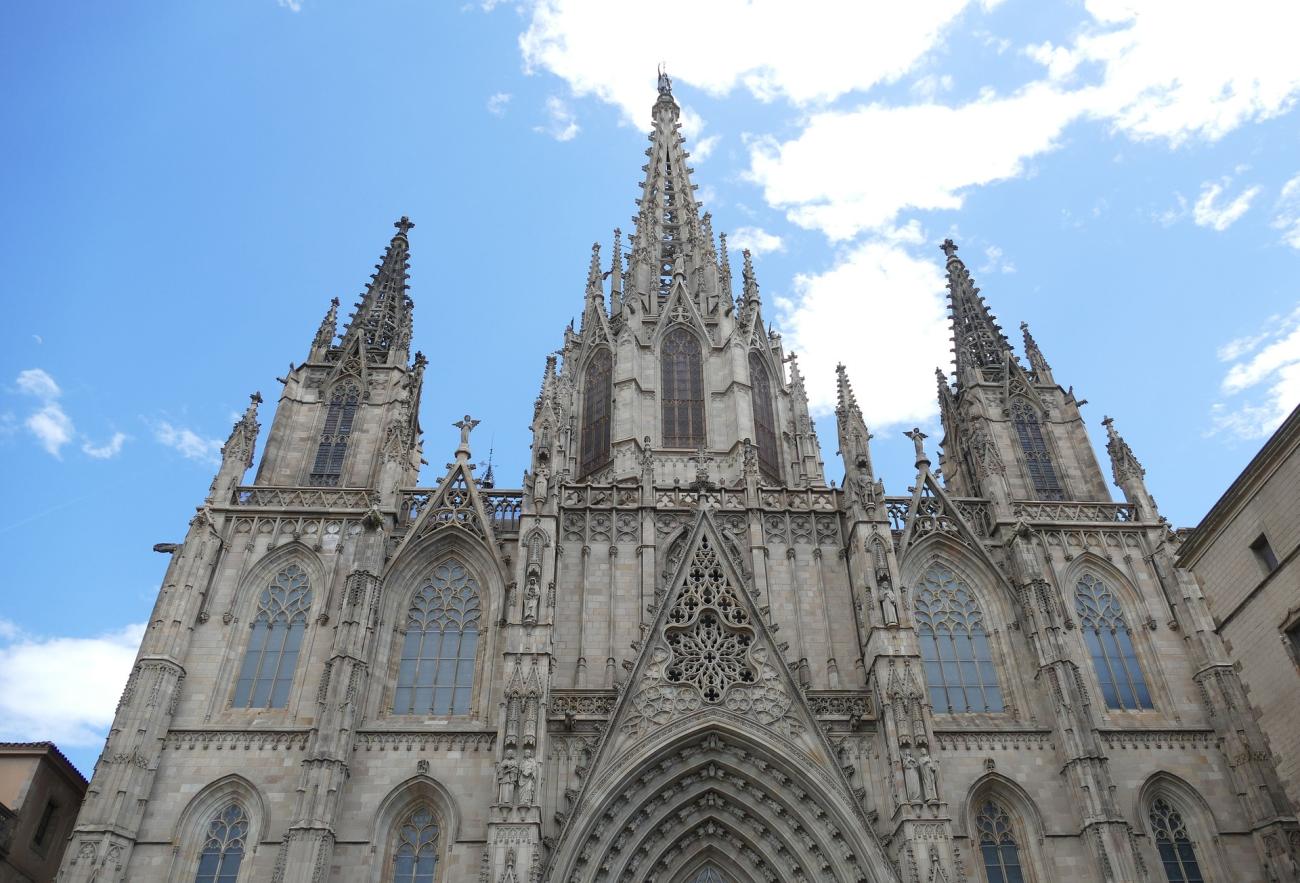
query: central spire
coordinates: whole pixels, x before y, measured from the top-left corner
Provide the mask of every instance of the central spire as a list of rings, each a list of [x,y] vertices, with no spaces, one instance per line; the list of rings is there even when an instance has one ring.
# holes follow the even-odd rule
[[[958,384],[982,379],[978,372],[985,368],[1001,368],[1010,350],[1008,341],[975,286],[968,270],[957,254],[958,246],[950,239],[946,239],[941,246],[946,258],[955,363]],[[969,371],[977,372],[971,379],[966,376]]]
[[[649,162],[642,168],[646,175],[638,202],[639,210],[635,217],[636,231],[632,239],[632,262],[638,289],[644,292],[654,292],[658,299],[666,298],[675,275],[680,274],[688,278],[693,270],[703,265],[708,248],[704,247],[699,206],[695,199],[683,139],[679,133],[680,108],[673,96],[671,80],[661,67],[658,77],[658,96],[652,111],[654,128],[649,137],[651,145],[646,152]]]
[[[405,351],[410,343],[412,302],[407,294],[409,271],[409,242],[407,234],[415,225],[404,215],[394,225],[398,232],[394,235],[365,292],[350,320],[343,337],[344,346],[358,334],[362,335],[368,358],[382,362],[391,351]]]

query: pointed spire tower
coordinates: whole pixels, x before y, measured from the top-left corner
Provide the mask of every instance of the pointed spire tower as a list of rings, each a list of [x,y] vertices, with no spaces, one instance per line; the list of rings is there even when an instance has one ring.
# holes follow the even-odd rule
[[[346,349],[355,341],[359,341],[366,353],[366,361],[371,364],[405,364],[410,343],[413,303],[407,294],[409,273],[409,244],[408,233],[415,225],[404,215],[394,225],[397,229],[373,275],[342,336],[341,349]]]
[[[958,246],[948,238],[940,247],[945,254],[957,381],[959,385],[980,381],[986,369],[1002,370],[1012,349],[1003,332],[975,286],[968,270],[957,254]]]
[[[1028,323],[1021,321],[1020,326],[1023,336],[1024,351],[1032,374],[1036,382],[1046,384],[1054,384],[1050,365],[1047,362],[1031,333]]]

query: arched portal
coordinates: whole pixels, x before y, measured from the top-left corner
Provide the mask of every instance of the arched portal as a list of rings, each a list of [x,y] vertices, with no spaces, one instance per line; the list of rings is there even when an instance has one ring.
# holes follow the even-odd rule
[[[724,883],[827,883],[882,883],[896,879],[859,808],[823,761],[810,757],[800,745],[773,732],[755,732],[753,721],[724,711],[707,711],[664,727],[626,757],[613,759],[602,774],[595,769],[557,846],[550,879],[573,883],[693,883],[708,869]]]

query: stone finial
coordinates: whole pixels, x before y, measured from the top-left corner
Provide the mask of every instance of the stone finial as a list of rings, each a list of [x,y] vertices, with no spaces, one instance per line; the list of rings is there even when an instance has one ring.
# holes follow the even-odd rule
[[[940,247],[948,259],[954,259],[959,248],[951,238],[947,238],[943,242]]]
[[[662,62],[658,67],[657,89],[660,96],[672,96],[672,84],[671,79],[666,72],[666,66]]]
[[[398,229],[400,235],[404,236],[416,225],[407,216],[403,215],[398,221],[394,223],[394,227]]]
[[[478,420],[472,419],[470,415],[466,414],[463,419],[452,424],[452,425],[460,430],[460,441],[455,453],[458,460],[463,459],[468,460],[471,453],[469,443],[471,431],[481,422]]]
[[[912,440],[914,444],[916,457],[916,464],[918,468],[923,464],[928,466],[930,462],[925,450],[923,442],[928,436],[919,429],[919,427],[914,427],[913,429],[904,433],[904,435]]]

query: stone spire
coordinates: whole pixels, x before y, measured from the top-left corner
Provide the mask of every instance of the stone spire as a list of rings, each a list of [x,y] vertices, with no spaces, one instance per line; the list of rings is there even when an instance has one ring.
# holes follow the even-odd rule
[[[319,326],[312,344],[310,359],[314,361],[323,360],[332,346],[337,333],[337,317],[340,300],[336,297],[331,300],[331,304]]]
[[[1106,450],[1110,458],[1115,485],[1122,490],[1127,501],[1139,508],[1139,517],[1146,519],[1158,518],[1158,511],[1154,500],[1147,489],[1144,482],[1145,471],[1129,445],[1115,428],[1113,418],[1106,416],[1102,422],[1107,432]]]
[[[956,255],[958,249],[951,239],[946,239],[941,247],[947,258],[946,265],[957,379],[959,384],[980,380],[979,370],[985,368],[1002,368],[1011,346],[985,303],[964,264]]]
[[[228,503],[235,487],[239,485],[248,468],[252,466],[255,446],[260,430],[260,424],[257,419],[258,406],[263,400],[259,392],[250,395],[250,402],[243,415],[233,426],[230,434],[221,451],[222,462],[209,490],[208,503]]]
[[[846,485],[850,485],[850,478],[862,473],[869,480],[874,478],[868,442],[872,437],[867,428],[843,363],[839,363],[836,368],[837,380],[837,402],[836,413],[840,450],[845,465]]]
[[[758,285],[752,262],[751,252],[746,248],[742,253],[743,257],[742,283],[743,295],[743,303],[741,313],[743,321],[751,321],[761,307],[761,299]]]
[[[1024,349],[1031,371],[1038,382],[1050,384],[1054,382],[1052,376],[1051,369],[1038,346],[1031,333],[1028,323],[1022,321],[1020,326],[1023,336]]]
[[[615,227],[611,261],[609,274],[610,278],[610,314],[615,315],[621,312],[624,305],[623,290],[622,235],[621,229]]]
[[[404,216],[394,224],[397,229],[362,298],[349,320],[348,326],[343,335],[343,346],[360,336],[368,355],[378,362],[386,361],[390,352],[402,351],[400,362],[405,360],[405,349],[409,347],[412,303],[406,292],[409,273],[409,248],[408,231],[415,225]]]
[[[797,355],[793,353],[786,358],[790,365],[790,380],[789,384],[795,427],[795,440],[798,457],[798,480],[801,485],[822,486],[825,482],[819,440],[810,414],[805,384],[797,360]]]
[[[722,232],[719,236],[720,242],[720,263],[719,270],[720,288],[724,296],[729,300],[735,297],[732,288],[732,276],[727,245],[727,234]]]
[[[659,72],[658,97],[652,111],[654,128],[649,137],[651,145],[646,152],[649,162],[642,168],[645,173],[633,240],[632,261],[638,293],[656,295],[649,299],[651,310],[668,294],[674,275],[680,273],[691,279],[691,270],[700,265],[704,255],[695,253],[702,239],[699,205],[695,199],[683,139],[679,133],[680,110],[672,94],[671,81],[665,73]]]

